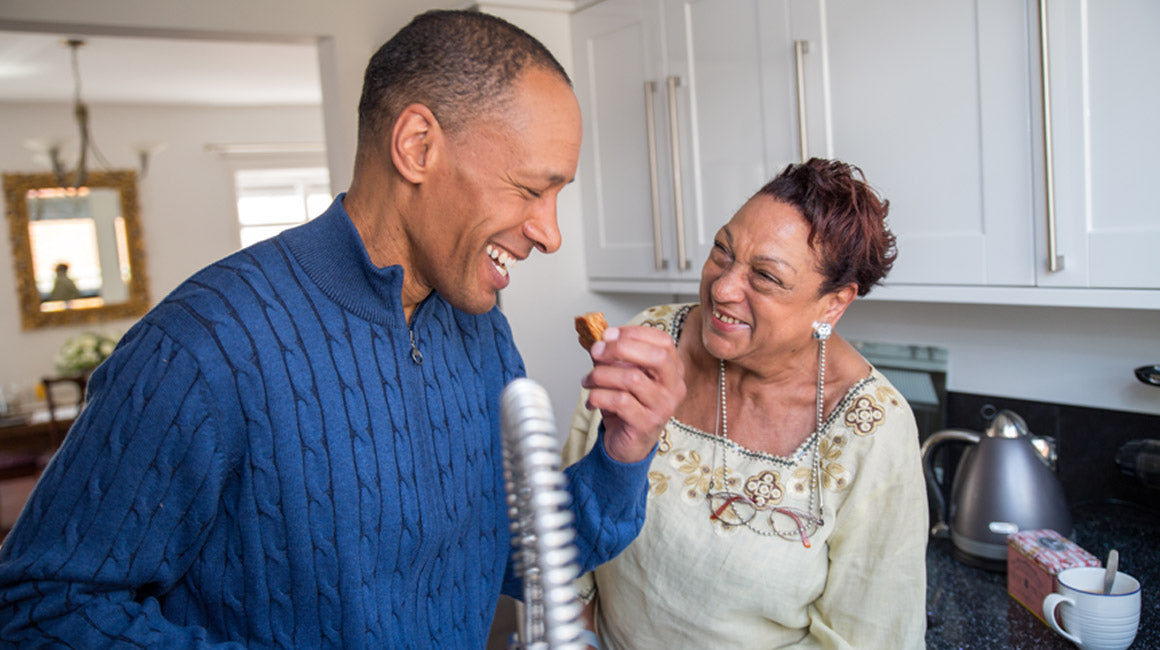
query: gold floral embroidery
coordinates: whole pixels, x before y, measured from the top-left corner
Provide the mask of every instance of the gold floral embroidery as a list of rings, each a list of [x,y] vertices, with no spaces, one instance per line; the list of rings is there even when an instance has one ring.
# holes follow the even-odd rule
[[[686,496],[694,499],[707,491],[712,470],[708,465],[702,463],[701,456],[696,450],[677,450],[673,457],[673,463],[684,476],[683,484],[689,488],[686,492]]]
[[[644,326],[651,327],[671,334],[672,316],[675,310],[673,305],[665,305],[649,309],[646,313],[647,317],[643,318],[640,324]]]
[[[656,306],[647,310],[647,312],[653,319],[662,320],[667,318],[677,310],[675,309],[681,305],[667,304],[665,305]]]
[[[724,466],[713,468],[702,462],[701,454],[695,450],[676,449],[669,463],[684,475],[683,485],[687,487],[683,495],[689,500],[699,500],[707,493],[712,485],[712,489],[719,489],[725,485],[729,490],[735,487],[738,481],[734,476],[726,476]]]
[[[839,430],[834,432],[828,439],[823,441],[824,444],[839,448],[844,447],[848,439],[845,434],[845,433]],[[838,453],[840,456],[840,451]]]
[[[839,432],[828,438],[820,439],[818,448],[820,471],[820,482],[823,488],[832,491],[841,491],[849,486],[850,478],[850,472],[845,466],[837,462],[841,457],[848,439],[845,435]],[[807,495],[812,481],[812,466],[807,463],[793,471],[789,488],[794,494],[802,496]]]
[[[712,482],[708,489],[735,492],[742,480],[730,470],[723,466],[715,468],[713,475]]]
[[[639,323],[643,326],[651,327],[667,333],[669,332],[668,322],[663,320],[650,319],[646,319]]]
[[[856,399],[844,415],[844,421],[849,426],[859,435],[864,436],[872,435],[877,427],[885,418],[885,410],[875,402],[874,398],[868,395],[861,395]]]
[[[667,426],[666,428],[662,429],[658,442],[658,446],[657,455],[664,455],[671,451],[672,446]]]
[[[894,389],[887,385],[879,385],[875,390],[875,395],[880,402],[888,402],[893,406],[897,407],[900,406],[899,395]]]
[[[744,485],[744,492],[753,503],[760,507],[777,504],[781,502],[785,493],[784,488],[780,483],[780,478],[777,472],[767,470],[748,478]]]
[[[669,476],[663,472],[655,471],[648,471],[648,477],[650,484],[650,493],[656,496],[662,495],[667,491],[669,483]]]
[[[826,464],[822,464],[820,479],[823,488],[833,491],[840,491],[849,486],[849,472],[844,466],[836,462]]]
[[[836,461],[841,457],[846,438],[840,435],[825,439],[819,440],[819,453],[820,459],[823,463]]]
[[[708,471],[701,463],[701,456],[699,452],[695,450],[676,449],[670,462],[675,468],[686,474],[695,472]]]
[[[836,462],[841,458],[847,438],[839,433],[828,439],[823,439],[819,442],[820,480],[823,487],[830,490],[839,491],[848,486],[849,480],[849,473],[844,466]]]
[[[807,494],[810,487],[811,467],[807,465],[794,470],[791,476],[792,480],[790,484],[790,488],[795,495],[802,496]]]

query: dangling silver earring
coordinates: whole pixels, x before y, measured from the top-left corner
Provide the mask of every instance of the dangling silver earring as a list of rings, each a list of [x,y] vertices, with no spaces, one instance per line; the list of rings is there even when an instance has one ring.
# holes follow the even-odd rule
[[[824,341],[830,337],[832,333],[832,325],[826,322],[820,321],[816,321],[812,323],[813,331],[813,338],[814,338],[820,341]]]

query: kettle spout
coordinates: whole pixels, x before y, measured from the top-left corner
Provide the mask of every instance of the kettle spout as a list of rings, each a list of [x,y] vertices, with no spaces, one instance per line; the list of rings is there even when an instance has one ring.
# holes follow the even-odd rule
[[[1041,436],[1032,436],[1030,440],[1040,458],[1053,472],[1057,471],[1058,454],[1055,439],[1051,437]]]

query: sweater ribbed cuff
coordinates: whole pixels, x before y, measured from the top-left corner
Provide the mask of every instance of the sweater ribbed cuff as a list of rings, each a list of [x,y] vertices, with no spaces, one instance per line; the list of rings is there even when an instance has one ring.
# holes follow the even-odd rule
[[[605,503],[613,503],[624,499],[626,495],[637,495],[648,488],[648,471],[657,450],[656,443],[646,457],[639,461],[631,463],[618,461],[609,456],[603,443],[605,432],[604,422],[600,422],[597,441],[589,455],[596,471],[611,480],[597,482],[590,486],[595,495]]]

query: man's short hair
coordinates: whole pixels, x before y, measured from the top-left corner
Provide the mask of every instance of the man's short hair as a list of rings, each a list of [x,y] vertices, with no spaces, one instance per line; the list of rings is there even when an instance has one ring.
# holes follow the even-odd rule
[[[391,127],[407,105],[421,103],[431,110],[443,130],[455,133],[474,118],[494,112],[503,106],[513,82],[525,68],[534,65],[556,73],[567,83],[572,83],[563,68],[542,43],[521,29],[500,18],[482,12],[435,10],[418,15],[375,53],[366,68],[359,108],[359,144],[381,136],[383,131]]]

